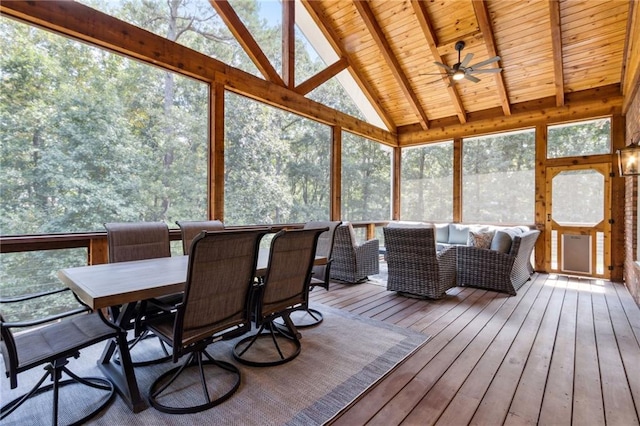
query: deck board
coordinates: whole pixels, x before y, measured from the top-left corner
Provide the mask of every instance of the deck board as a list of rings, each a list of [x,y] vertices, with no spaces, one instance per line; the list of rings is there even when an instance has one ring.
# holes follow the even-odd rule
[[[431,338],[388,375],[366,392],[329,423],[335,425],[381,425],[544,424],[639,425],[640,381],[640,310],[622,284],[536,273],[513,297],[486,290],[470,288],[451,288],[446,298],[438,300],[411,299],[386,291],[383,282],[352,285],[334,284],[329,292],[313,292],[310,300],[428,334]]]

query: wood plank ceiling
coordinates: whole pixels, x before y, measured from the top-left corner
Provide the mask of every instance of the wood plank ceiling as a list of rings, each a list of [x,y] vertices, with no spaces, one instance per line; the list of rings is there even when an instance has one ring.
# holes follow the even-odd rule
[[[510,116],[514,104],[544,100],[540,105],[545,106],[552,97],[556,106],[564,106],[566,94],[605,87],[610,92],[622,94],[625,62],[631,54],[627,44],[629,12],[634,3],[624,0],[548,0],[519,1],[485,0],[426,1],[412,0],[372,0],[364,2],[345,0],[314,0],[302,2],[347,58],[348,62],[366,82],[372,96],[378,99],[393,127],[416,130],[469,121],[473,114],[499,116]],[[471,65],[498,55],[501,61],[486,68],[502,66],[502,73],[477,75],[482,81],[475,83],[466,79],[452,86],[450,80],[434,62],[441,62],[452,67],[458,60],[454,45],[458,40],[467,43],[461,55],[473,54]]]

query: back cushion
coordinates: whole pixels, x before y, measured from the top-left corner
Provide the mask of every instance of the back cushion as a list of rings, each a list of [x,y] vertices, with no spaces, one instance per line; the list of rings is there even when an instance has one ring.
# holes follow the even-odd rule
[[[470,229],[468,225],[466,225],[451,223],[448,227],[449,234],[448,237],[448,244],[460,244],[465,245],[467,244],[469,231]]]
[[[491,244],[490,249],[496,251],[503,253],[509,253],[512,243],[512,236],[507,232],[501,230],[497,230],[492,240]]]
[[[436,232],[436,241],[440,243],[447,243],[449,240],[449,224],[435,224]]]

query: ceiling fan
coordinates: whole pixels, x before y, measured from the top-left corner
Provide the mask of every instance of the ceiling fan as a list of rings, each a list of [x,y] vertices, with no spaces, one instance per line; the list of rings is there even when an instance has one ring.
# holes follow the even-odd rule
[[[471,61],[473,57],[473,53],[468,53],[461,62],[461,52],[465,45],[465,41],[458,41],[455,45],[455,49],[458,53],[458,62],[451,67],[445,64],[438,62],[434,62],[434,64],[446,70],[447,75],[451,77],[454,83],[463,79],[466,79],[476,83],[481,80],[473,75],[476,74],[490,74],[502,72],[502,68],[496,68],[480,69],[483,67],[491,64],[500,60],[499,55],[483,61],[479,62],[473,65],[468,65]]]

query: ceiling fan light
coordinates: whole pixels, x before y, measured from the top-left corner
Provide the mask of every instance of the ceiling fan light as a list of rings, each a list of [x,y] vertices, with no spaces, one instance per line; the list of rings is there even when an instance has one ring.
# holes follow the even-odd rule
[[[462,70],[457,70],[452,76],[453,79],[457,81],[461,80],[463,79],[465,74],[464,73]]]

